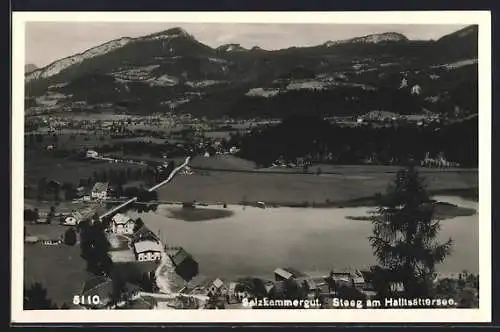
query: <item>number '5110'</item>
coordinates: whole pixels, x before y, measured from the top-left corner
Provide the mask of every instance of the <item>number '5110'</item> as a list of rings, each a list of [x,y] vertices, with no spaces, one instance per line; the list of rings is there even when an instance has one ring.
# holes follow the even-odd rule
[[[98,295],[88,296],[81,296],[75,295],[73,298],[73,304],[76,305],[86,305],[84,304],[91,305],[96,305],[100,304],[100,299]]]

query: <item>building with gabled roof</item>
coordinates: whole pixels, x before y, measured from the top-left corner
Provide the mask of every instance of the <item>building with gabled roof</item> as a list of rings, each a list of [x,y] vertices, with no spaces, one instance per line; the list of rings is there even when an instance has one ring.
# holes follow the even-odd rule
[[[293,274],[281,268],[277,268],[274,272],[275,280],[278,281],[288,280],[293,279]]]
[[[91,191],[91,198],[97,200],[105,200],[107,197],[109,187],[109,183],[105,182],[99,182],[95,183]]]
[[[133,244],[136,257],[138,261],[157,261],[161,260],[161,254],[163,250],[160,243],[154,241],[150,241],[146,240],[147,241],[140,241]]]
[[[133,234],[135,223],[133,219],[126,215],[119,213],[112,217],[111,224],[111,230],[113,233],[120,234]]]

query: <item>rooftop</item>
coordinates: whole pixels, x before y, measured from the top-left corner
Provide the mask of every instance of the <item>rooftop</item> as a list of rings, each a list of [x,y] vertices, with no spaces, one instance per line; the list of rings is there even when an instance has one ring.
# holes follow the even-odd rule
[[[108,188],[109,184],[106,182],[98,182],[96,183],[95,183],[92,189],[92,192],[99,192],[106,191]]]
[[[137,253],[145,252],[150,251],[162,252],[162,247],[158,242],[150,241],[140,241],[133,244]]]
[[[136,261],[136,258],[132,250],[114,250],[112,251],[108,251],[108,255],[113,263],[124,262],[132,262]]]
[[[293,274],[283,269],[279,268],[278,268],[273,272],[276,274],[286,279],[292,278],[293,276]]]
[[[125,224],[129,222],[133,222],[133,220],[129,217],[126,215],[118,213],[112,219],[113,222],[117,224]]]

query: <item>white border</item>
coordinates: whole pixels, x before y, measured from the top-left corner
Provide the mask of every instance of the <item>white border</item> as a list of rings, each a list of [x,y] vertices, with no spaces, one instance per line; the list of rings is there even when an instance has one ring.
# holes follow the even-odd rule
[[[14,12],[12,16],[13,51],[12,151],[12,272],[11,301],[12,323],[70,323],[89,322],[106,323],[170,322],[174,323],[221,322],[364,322],[491,322],[491,129],[491,16],[489,11],[417,11],[409,12],[174,12]],[[23,311],[23,301],[23,208],[24,152],[24,68],[25,24],[29,21],[128,22],[231,23],[258,23],[389,24],[479,24],[479,119],[480,123],[479,140],[479,187],[481,199],[479,205],[479,241],[480,309],[432,309],[411,310],[407,309],[359,310],[174,310],[118,310],[102,311],[80,310],[65,310],[63,315],[59,310],[49,310]]]

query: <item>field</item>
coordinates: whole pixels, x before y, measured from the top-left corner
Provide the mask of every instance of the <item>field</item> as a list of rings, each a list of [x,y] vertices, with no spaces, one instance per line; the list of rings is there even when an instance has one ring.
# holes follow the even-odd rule
[[[26,152],[25,157],[24,172],[25,176],[24,178],[25,184],[36,185],[41,177],[46,177],[50,180],[56,180],[61,182],[68,181],[77,184],[81,178],[87,178],[92,176],[94,172],[98,172],[112,168],[116,170],[129,168],[136,169],[145,167],[143,166],[131,164],[113,163],[97,160],[77,160],[62,158],[56,158],[51,156],[47,153],[41,152],[34,152],[30,153]]]
[[[44,246],[38,243],[36,244],[24,244],[24,284],[28,286],[35,282],[41,283],[43,287],[47,289],[47,296],[60,306],[65,302],[71,306],[74,295],[78,295],[82,288],[83,284],[91,275],[86,270],[86,263],[80,256],[80,249],[78,245],[72,246],[67,246],[62,244],[57,246]],[[49,239],[57,239],[67,228],[63,226],[53,225],[26,225],[27,232],[31,235],[35,235]]]
[[[353,166],[350,170],[344,169],[337,174],[320,174],[322,175],[255,172],[210,171],[196,172],[191,176],[182,175],[176,176],[171,183],[158,189],[160,200],[215,202],[238,203],[242,201],[254,202],[259,201],[280,203],[301,202],[317,203],[332,202],[344,202],[373,196],[377,193],[383,193],[395,177],[395,173],[370,165],[370,173],[366,172],[366,167],[362,170]],[[478,171],[448,171],[421,172],[430,191],[439,191],[443,194],[448,190],[474,188],[478,187]]]
[[[207,158],[203,157],[196,157],[191,160],[190,166],[194,168],[207,169],[236,170],[249,170],[247,171],[255,170],[256,166],[254,162],[246,160],[230,155],[218,155],[211,157]]]

